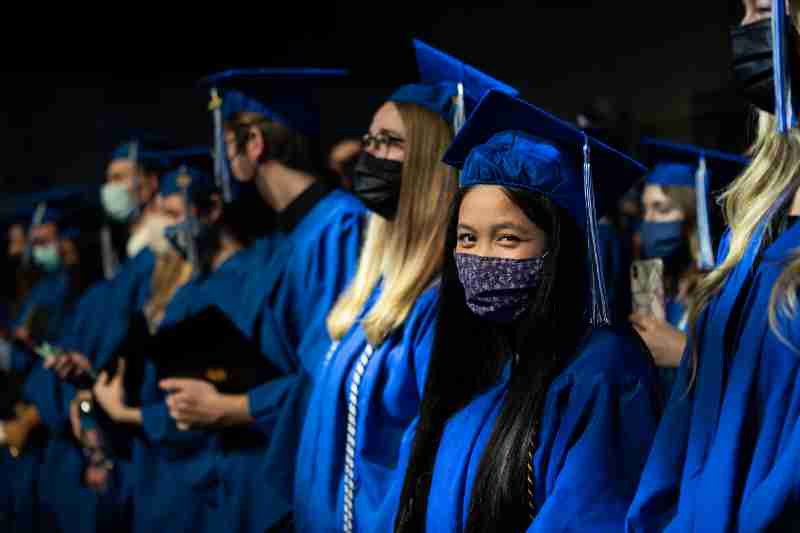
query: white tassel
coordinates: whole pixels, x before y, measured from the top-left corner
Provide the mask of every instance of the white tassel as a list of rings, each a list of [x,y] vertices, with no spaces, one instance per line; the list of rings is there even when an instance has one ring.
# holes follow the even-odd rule
[[[711,270],[714,266],[714,255],[710,230],[710,223],[708,213],[708,191],[707,166],[704,154],[700,159],[695,175],[695,183],[698,237],[700,249],[699,266],[700,270]]]
[[[583,158],[584,191],[586,208],[587,252],[590,268],[591,299],[590,320],[593,327],[611,324],[605,287],[603,268],[598,246],[599,230],[595,202],[595,198],[590,158],[590,149],[588,136],[584,133]]]
[[[788,46],[786,35],[786,18],[784,1],[774,0],[772,8],[773,71],[775,98],[775,114],[778,132],[784,134],[790,129],[796,127],[796,116],[793,108],[791,79],[789,73],[789,60],[787,52],[791,54],[794,50],[787,50]]]
[[[453,122],[454,134],[458,134],[458,133],[466,122],[466,118],[463,83],[458,83],[457,87],[458,91],[455,102],[455,106]]]

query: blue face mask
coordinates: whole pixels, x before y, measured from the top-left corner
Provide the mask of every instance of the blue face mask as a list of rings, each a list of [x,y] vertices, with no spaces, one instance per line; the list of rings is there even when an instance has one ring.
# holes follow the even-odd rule
[[[657,258],[668,259],[677,255],[687,244],[683,231],[684,221],[666,222],[652,222],[644,221],[640,227],[643,255],[647,258]]]

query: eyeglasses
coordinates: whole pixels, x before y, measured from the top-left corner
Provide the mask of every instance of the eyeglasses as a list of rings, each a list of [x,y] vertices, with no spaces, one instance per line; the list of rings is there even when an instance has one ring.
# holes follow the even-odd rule
[[[368,133],[362,137],[362,148],[367,149],[374,145],[377,150],[380,150],[382,146],[390,147],[395,146],[399,147],[403,145],[405,141],[401,138],[390,135],[386,133],[379,133],[374,136]]]

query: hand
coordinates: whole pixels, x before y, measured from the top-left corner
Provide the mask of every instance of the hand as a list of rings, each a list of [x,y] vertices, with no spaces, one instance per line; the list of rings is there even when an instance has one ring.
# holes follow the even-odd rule
[[[98,493],[104,493],[107,489],[110,476],[110,470],[108,467],[100,465],[89,465],[85,471],[84,476],[86,484],[94,491]]]
[[[17,419],[14,419],[3,422],[5,437],[4,445],[7,446],[12,457],[18,457],[25,446],[29,432],[30,431],[26,424],[21,420]]]
[[[14,334],[15,339],[20,341],[29,346],[32,344],[32,339],[29,331],[27,328],[20,326],[15,329]]]
[[[93,401],[91,391],[83,391],[79,391],[70,403],[69,414],[71,426],[73,434],[78,441],[81,442],[83,438],[82,433],[82,429],[80,421],[80,403],[84,401]]]
[[[629,319],[648,347],[658,367],[675,368],[679,366],[687,341],[687,336],[682,332],[665,321],[646,314],[636,313],[631,315]]]
[[[85,356],[76,352],[72,352],[59,357],[51,357],[45,360],[44,364],[44,368],[51,369],[56,372],[60,379],[66,380],[72,377],[87,373],[91,370],[91,364]]]
[[[185,430],[191,427],[215,425],[222,422],[227,413],[228,398],[219,393],[213,385],[205,381],[194,379],[167,379],[160,382],[159,387],[168,392],[166,401],[170,414],[177,424],[179,429]]]
[[[126,364],[124,359],[119,359],[116,372],[111,379],[105,370],[99,375],[93,389],[95,399],[101,406],[114,422],[133,423],[140,423],[141,417],[139,410],[131,408],[125,403],[124,376],[125,376]]]

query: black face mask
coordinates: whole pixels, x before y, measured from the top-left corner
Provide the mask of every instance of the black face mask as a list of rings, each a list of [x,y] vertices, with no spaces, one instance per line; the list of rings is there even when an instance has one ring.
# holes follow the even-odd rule
[[[731,33],[733,50],[733,80],[737,89],[744,98],[759,109],[772,114],[775,112],[774,74],[771,19],[765,19],[757,22],[734,28]],[[797,37],[793,24],[787,21],[787,26],[789,65],[789,74],[793,88],[798,86],[796,82],[796,49]]]
[[[403,162],[377,158],[366,152],[362,152],[355,166],[353,177],[353,192],[370,210],[387,219],[391,220],[395,216],[399,202]]]

